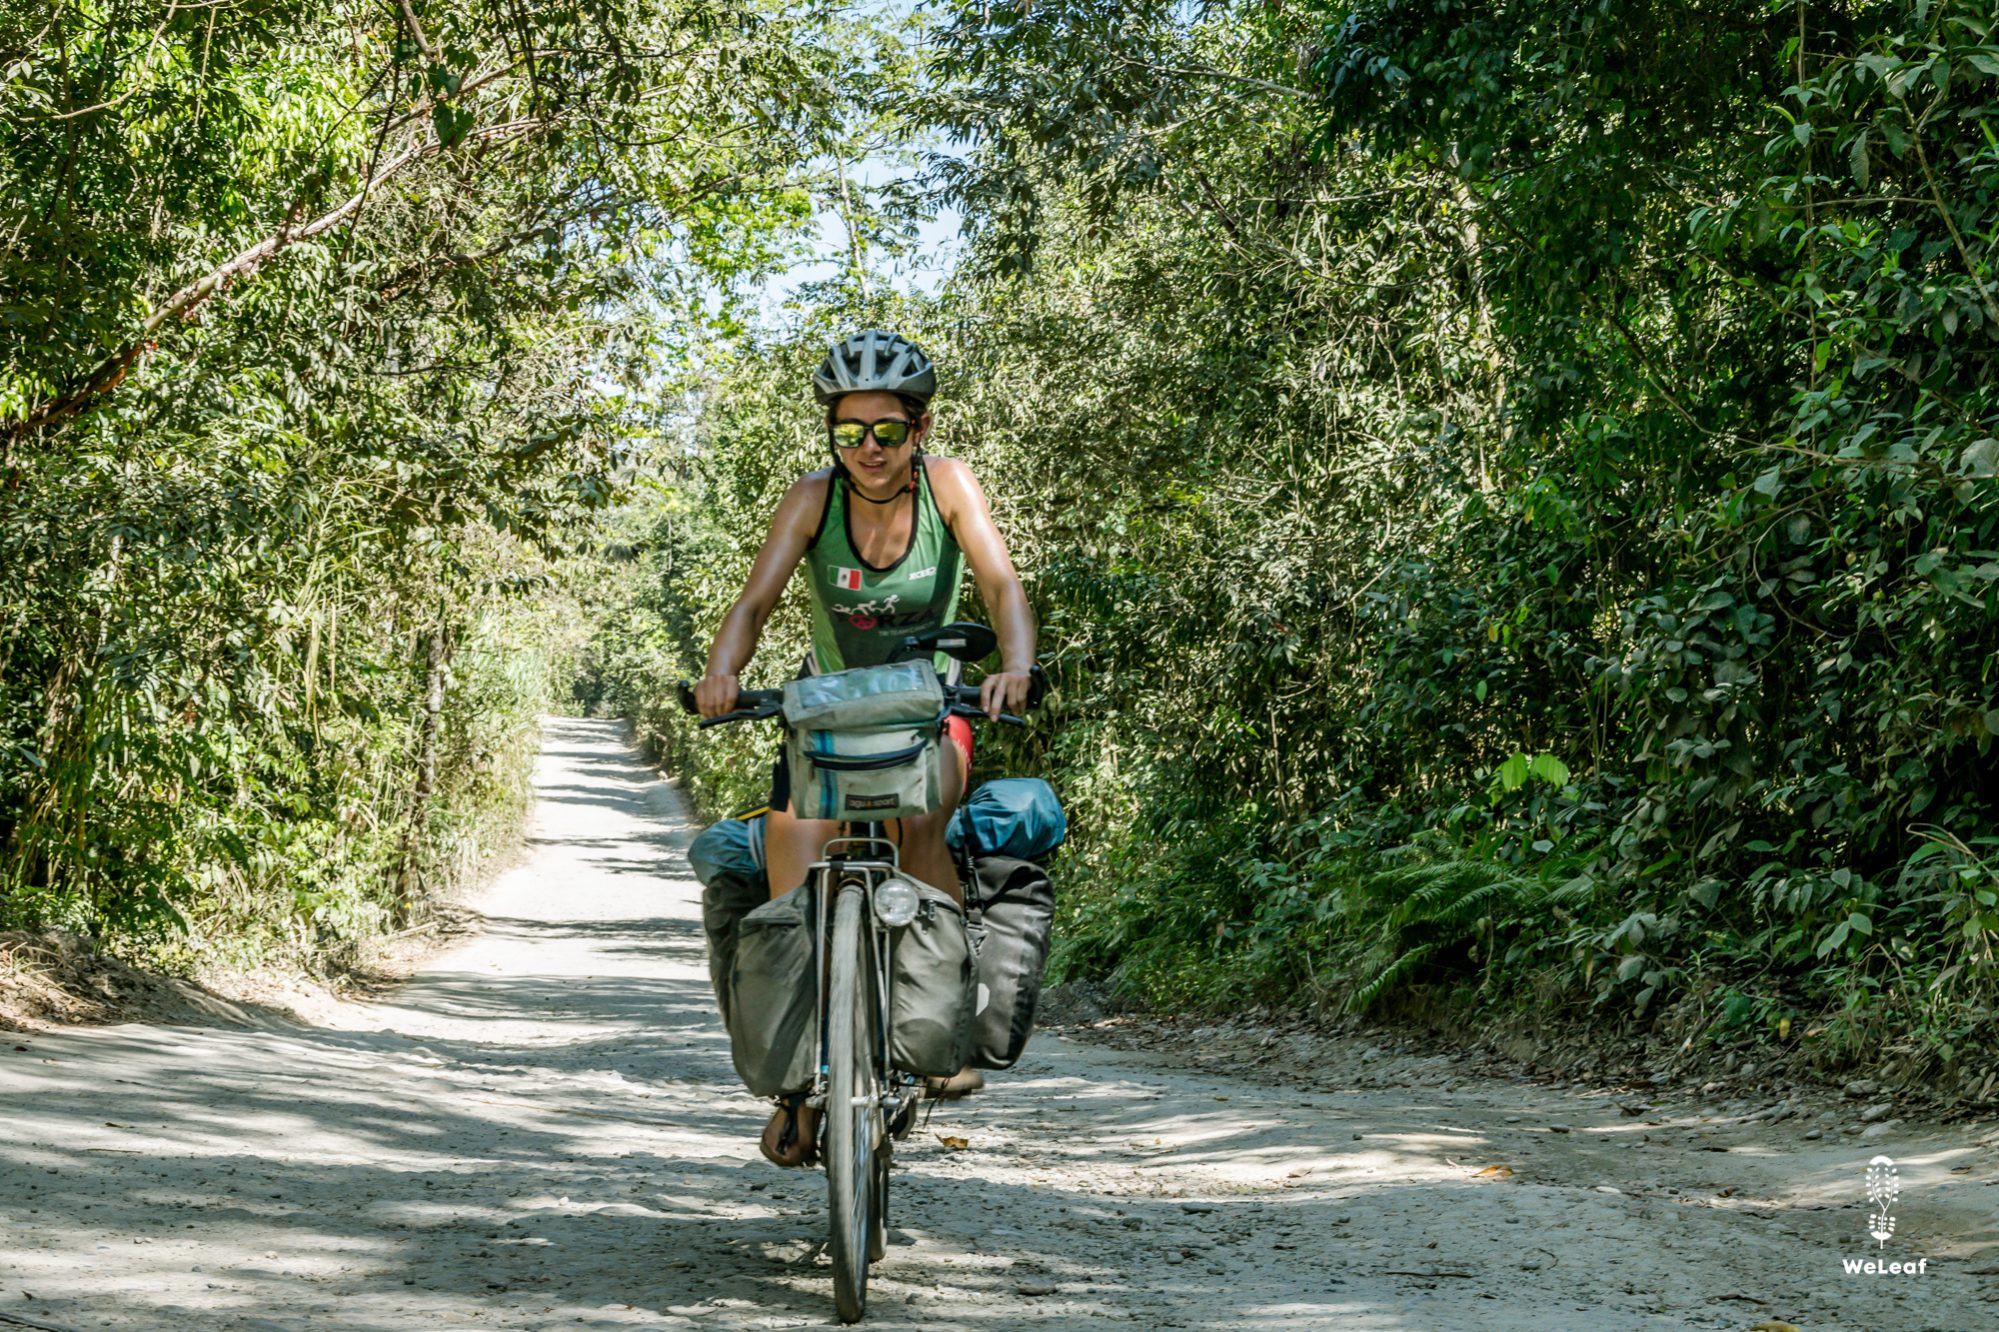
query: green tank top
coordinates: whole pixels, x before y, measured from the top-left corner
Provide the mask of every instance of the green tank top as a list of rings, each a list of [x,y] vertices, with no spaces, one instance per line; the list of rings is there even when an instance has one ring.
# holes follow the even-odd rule
[[[804,562],[811,592],[813,661],[819,673],[884,663],[907,635],[955,620],[963,565],[962,553],[936,506],[922,462],[915,464],[914,516],[909,542],[901,556],[883,568],[870,565],[857,552],[848,524],[849,502],[845,484],[837,474],[829,480],[826,506]],[[936,667],[947,679],[952,660],[939,652]]]

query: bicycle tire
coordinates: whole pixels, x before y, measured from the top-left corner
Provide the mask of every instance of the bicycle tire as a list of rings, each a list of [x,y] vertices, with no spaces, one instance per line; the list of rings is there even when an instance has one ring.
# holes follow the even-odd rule
[[[858,1322],[865,1313],[868,1271],[874,1229],[876,1120],[879,1114],[871,979],[867,970],[866,891],[851,882],[839,890],[832,923],[828,1009],[828,1065],[826,1159],[831,1217],[830,1242],[836,1308],[842,1323]]]
[[[871,1224],[869,1233],[868,1256],[871,1262],[878,1261],[885,1256],[887,1244],[888,1197],[891,1144],[884,1136],[873,1158],[873,1196]]]

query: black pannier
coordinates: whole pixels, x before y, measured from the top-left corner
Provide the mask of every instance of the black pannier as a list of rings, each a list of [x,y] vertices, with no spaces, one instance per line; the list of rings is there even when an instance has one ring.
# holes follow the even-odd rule
[[[969,1063],[984,1069],[1007,1069],[1021,1057],[1031,1032],[1051,943],[1055,903],[1053,884],[1045,867],[1033,861],[1002,856],[973,856],[966,879],[968,922],[977,952],[979,983],[975,1001]]]

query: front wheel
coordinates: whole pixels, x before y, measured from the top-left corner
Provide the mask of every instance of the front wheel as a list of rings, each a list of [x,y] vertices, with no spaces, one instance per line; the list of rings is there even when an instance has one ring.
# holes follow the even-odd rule
[[[891,1144],[884,1141],[873,1157],[873,1196],[868,1251],[869,1261],[878,1261],[885,1256],[887,1243],[888,1196]]]
[[[881,1184],[875,1159],[880,1115],[872,970],[868,965],[867,895],[863,886],[851,883],[840,888],[832,921],[828,1007],[828,1068],[826,1158],[831,1217],[830,1249],[837,1311],[842,1322],[857,1322],[865,1312],[868,1266],[876,1236],[876,1203]]]

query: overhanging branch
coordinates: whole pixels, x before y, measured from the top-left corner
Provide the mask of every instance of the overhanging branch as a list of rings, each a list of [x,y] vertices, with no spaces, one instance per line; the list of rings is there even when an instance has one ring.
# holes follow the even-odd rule
[[[287,225],[177,291],[145,320],[136,336],[97,363],[75,386],[43,401],[10,429],[14,437],[24,436],[79,413],[121,381],[134,363],[154,346],[153,335],[171,320],[183,317],[221,292],[231,281],[248,277],[293,243],[323,233],[358,213],[381,185],[415,163],[438,154],[444,146],[433,138],[417,143],[378,168],[359,190],[338,206],[300,226]],[[511,121],[471,133],[466,141],[506,141],[546,127],[549,122],[538,117]]]

